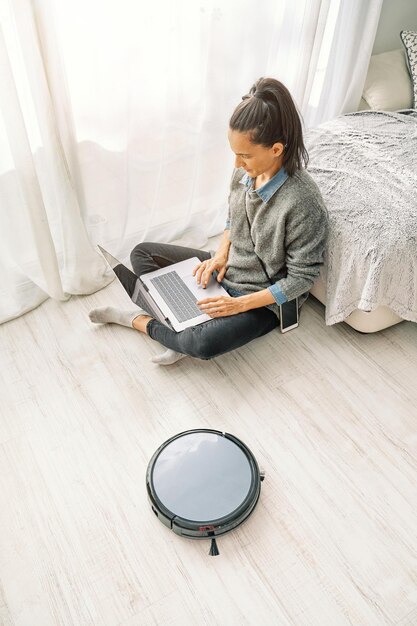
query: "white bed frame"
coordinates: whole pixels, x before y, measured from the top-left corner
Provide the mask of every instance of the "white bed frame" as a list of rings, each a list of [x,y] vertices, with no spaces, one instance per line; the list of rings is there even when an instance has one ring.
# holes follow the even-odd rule
[[[369,312],[357,309],[352,312],[344,321],[357,331],[364,333],[373,333],[397,324],[403,320],[390,309],[384,306],[381,306]],[[310,291],[311,294],[324,305],[326,304],[326,288],[324,282],[320,277],[315,283]]]

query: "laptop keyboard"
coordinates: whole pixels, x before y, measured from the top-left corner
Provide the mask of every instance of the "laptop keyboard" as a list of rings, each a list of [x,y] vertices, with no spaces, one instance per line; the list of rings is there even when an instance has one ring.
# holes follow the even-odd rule
[[[183,322],[203,314],[196,304],[197,299],[181,279],[175,270],[151,279],[151,282],[158,292],[169,306],[179,322]]]

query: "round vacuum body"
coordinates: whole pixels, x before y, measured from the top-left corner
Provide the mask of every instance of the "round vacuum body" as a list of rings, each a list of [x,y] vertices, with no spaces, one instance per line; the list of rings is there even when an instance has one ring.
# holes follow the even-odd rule
[[[258,501],[263,477],[253,454],[243,442],[233,435],[210,429],[197,429],[183,432],[172,437],[159,447],[149,462],[146,479],[148,494],[153,511],[160,521],[177,534],[191,538],[213,538],[234,529],[250,515]]]

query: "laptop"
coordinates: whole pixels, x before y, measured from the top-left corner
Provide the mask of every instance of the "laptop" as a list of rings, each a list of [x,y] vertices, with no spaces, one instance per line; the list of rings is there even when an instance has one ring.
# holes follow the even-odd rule
[[[132,301],[139,306],[145,308],[154,318],[175,331],[179,332],[189,327],[198,325],[212,319],[209,315],[201,312],[196,302],[205,298],[228,295],[227,291],[212,277],[205,289],[197,283],[192,271],[201,262],[196,256],[143,275],[139,278],[106,250],[99,245],[99,249]],[[121,271],[129,279],[131,294],[118,275]]]

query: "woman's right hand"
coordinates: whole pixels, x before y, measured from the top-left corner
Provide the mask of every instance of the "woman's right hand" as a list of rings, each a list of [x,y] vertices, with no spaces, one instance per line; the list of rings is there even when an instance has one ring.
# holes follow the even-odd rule
[[[225,255],[216,254],[214,257],[203,261],[196,266],[193,271],[193,276],[196,276],[197,283],[202,285],[203,288],[206,288],[212,274],[216,269],[218,272],[217,281],[221,282],[227,270],[227,256]]]

